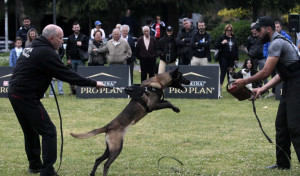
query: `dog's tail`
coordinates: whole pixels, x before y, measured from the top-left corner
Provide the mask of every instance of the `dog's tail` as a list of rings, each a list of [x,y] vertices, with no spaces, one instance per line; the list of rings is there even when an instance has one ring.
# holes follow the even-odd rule
[[[78,138],[83,139],[91,137],[107,131],[107,128],[105,127],[101,127],[103,128],[95,129],[86,133],[82,133],[78,134],[72,133],[71,134],[74,138]]]

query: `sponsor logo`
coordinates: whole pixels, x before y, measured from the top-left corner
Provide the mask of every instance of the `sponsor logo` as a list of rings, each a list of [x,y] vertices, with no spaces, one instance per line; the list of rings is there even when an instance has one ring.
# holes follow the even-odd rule
[[[188,72],[188,73],[183,74],[183,76],[187,76],[191,75],[199,77],[207,78],[208,79],[212,79],[212,78],[196,73],[192,72]]]
[[[109,74],[101,72],[102,73],[98,73],[87,77],[87,78],[91,78],[99,76],[105,76],[119,79],[123,79],[122,78]]]
[[[12,76],[12,74],[6,74],[8,75],[4,75],[0,77],[0,79],[5,78]]]
[[[9,86],[9,81],[3,81],[3,86]]]

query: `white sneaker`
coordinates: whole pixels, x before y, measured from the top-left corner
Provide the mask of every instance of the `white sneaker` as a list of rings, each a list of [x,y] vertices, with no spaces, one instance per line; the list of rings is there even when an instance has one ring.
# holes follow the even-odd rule
[[[276,95],[272,92],[270,92],[268,96],[267,94],[264,98],[269,98],[274,96]]]
[[[53,98],[55,96],[53,94],[49,94],[49,98]]]

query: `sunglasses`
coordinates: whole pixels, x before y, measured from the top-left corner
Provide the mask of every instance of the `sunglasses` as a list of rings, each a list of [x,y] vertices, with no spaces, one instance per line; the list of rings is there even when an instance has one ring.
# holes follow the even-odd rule
[[[225,30],[231,32],[233,30]]]

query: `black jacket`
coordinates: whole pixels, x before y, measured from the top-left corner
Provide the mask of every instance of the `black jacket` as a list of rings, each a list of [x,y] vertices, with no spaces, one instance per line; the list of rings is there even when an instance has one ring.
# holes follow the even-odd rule
[[[251,59],[255,60],[255,59],[257,60],[264,59],[263,52],[263,45],[259,38],[256,36],[250,35],[247,39],[247,45],[248,55]]]
[[[199,58],[203,58],[207,57],[207,58],[210,63],[211,59],[210,46],[211,42],[211,38],[209,34],[205,32],[204,34],[200,34],[199,31],[192,36],[191,43],[192,50],[191,51],[191,55],[196,57]]]
[[[67,60],[71,60],[69,59],[76,60],[80,60],[79,49],[80,48],[84,51],[88,51],[89,40],[88,37],[80,33],[79,34],[76,40],[75,37],[75,35],[73,34],[68,37],[66,49],[66,54]],[[81,41],[82,43],[82,45],[80,46],[77,45],[77,41]]]
[[[128,40],[127,41],[131,49],[132,53],[131,57],[127,59],[127,65],[129,65],[136,60],[135,53],[135,43],[134,39],[130,36],[128,36]]]
[[[191,26],[191,28],[189,32],[186,31],[185,28],[182,28],[179,32],[176,39],[176,43],[179,49],[179,54],[181,55],[190,54],[190,48],[191,50],[190,42],[192,37],[195,32],[197,32],[197,30],[193,27],[195,26]],[[181,40],[184,39],[184,41]]]
[[[25,27],[23,26],[17,31],[16,36],[17,37],[23,38],[22,39],[22,46],[24,49],[25,45],[25,44],[27,40],[27,34],[29,30],[30,29],[35,27],[31,26],[27,29],[23,28]]]
[[[69,68],[64,65],[56,51],[52,47],[48,40],[45,37],[41,36],[33,41],[31,48],[25,48],[17,61],[16,67],[14,69],[11,79],[10,79],[8,91],[11,93],[23,98],[34,99],[41,99],[48,88],[53,77],[58,79],[69,83],[74,85],[85,86],[96,86],[96,81],[83,77],[79,75]]]
[[[169,38],[166,34],[165,37],[161,38],[158,43],[157,54],[159,57],[160,55],[160,60],[162,60],[168,63],[173,62],[175,62],[177,57],[177,47],[175,39],[176,38],[170,37]],[[170,57],[167,60],[167,55],[168,53]]]
[[[219,57],[227,58],[228,59],[239,60],[238,55],[238,42],[234,36],[234,35],[231,37],[229,37],[224,34],[223,34],[216,40],[215,44],[215,48],[218,49],[219,49]],[[229,42],[223,45],[221,42],[225,39]],[[230,41],[231,43],[233,45],[230,45]]]

